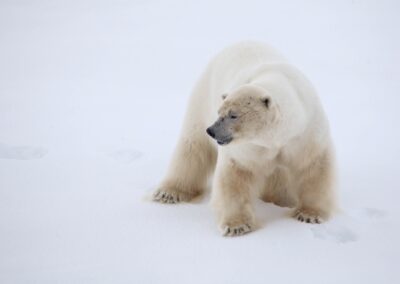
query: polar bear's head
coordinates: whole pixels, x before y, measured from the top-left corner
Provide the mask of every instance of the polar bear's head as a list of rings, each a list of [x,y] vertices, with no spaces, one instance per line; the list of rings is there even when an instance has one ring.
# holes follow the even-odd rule
[[[281,145],[296,134],[300,129],[304,119],[301,108],[295,100],[291,100],[281,94],[270,93],[260,86],[252,85],[243,85],[223,98],[222,104],[218,111],[219,118],[214,124],[207,129],[207,133],[216,140],[219,145],[235,144],[240,143],[251,143],[268,147],[272,147]]]

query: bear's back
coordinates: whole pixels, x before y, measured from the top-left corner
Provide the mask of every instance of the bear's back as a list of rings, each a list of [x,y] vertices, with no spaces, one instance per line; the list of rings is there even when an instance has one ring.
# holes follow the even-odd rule
[[[210,62],[211,82],[210,91],[211,89],[212,96],[219,96],[226,92],[246,83],[246,82],[252,74],[260,65],[268,63],[279,63],[286,62],[286,59],[276,50],[266,44],[254,41],[242,41],[226,48],[219,52]]]

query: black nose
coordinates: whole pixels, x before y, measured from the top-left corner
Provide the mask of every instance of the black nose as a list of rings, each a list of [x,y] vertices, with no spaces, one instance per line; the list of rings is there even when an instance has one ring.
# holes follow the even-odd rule
[[[207,134],[211,136],[213,138],[215,138],[215,133],[210,126],[209,129],[208,127],[206,131],[207,133]]]

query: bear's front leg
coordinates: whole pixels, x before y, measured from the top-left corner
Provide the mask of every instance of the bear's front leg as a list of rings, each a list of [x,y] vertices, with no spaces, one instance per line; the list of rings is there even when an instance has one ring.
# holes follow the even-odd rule
[[[334,179],[334,167],[332,155],[328,150],[327,152],[316,158],[305,168],[298,174],[299,185],[298,198],[298,205],[294,212],[293,217],[302,222],[313,223],[321,223],[329,218],[335,208]]]
[[[224,236],[238,236],[249,232],[255,229],[255,219],[253,205],[254,195],[252,186],[254,183],[254,175],[249,171],[240,167],[233,159],[227,159],[226,161],[222,158],[219,159],[213,186],[212,199],[212,204],[215,210],[220,228]]]
[[[203,193],[207,185],[208,177],[214,167],[216,158],[216,152],[202,128],[198,128],[193,127],[191,137],[182,136],[175,150],[167,175],[156,191],[153,195],[153,200],[159,202],[172,204],[182,202],[188,202]]]

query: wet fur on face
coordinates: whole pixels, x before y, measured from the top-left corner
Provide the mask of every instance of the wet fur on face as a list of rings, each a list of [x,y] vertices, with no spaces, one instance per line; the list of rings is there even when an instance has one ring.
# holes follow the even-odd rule
[[[218,112],[219,118],[214,124],[207,129],[207,133],[221,145],[225,145],[231,143],[251,142],[256,137],[258,138],[262,132],[266,135],[271,135],[272,130],[278,126],[276,125],[277,109],[266,91],[260,87],[249,85],[244,85],[231,93],[223,95],[223,103]]]

